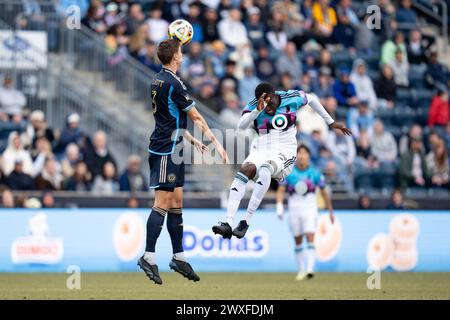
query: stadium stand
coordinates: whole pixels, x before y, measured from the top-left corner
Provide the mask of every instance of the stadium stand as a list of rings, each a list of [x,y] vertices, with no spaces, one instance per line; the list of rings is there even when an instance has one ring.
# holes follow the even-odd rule
[[[352,128],[355,133],[354,139],[347,139],[333,132],[322,131],[320,123],[311,127],[301,125],[306,113],[299,115],[299,139],[307,142],[315,153],[314,164],[322,169],[333,192],[353,197],[359,194],[381,194],[389,197],[397,187],[408,196],[449,194],[449,164],[450,128],[448,90],[450,84],[449,59],[444,50],[449,35],[439,33],[446,17],[431,17],[422,9],[423,1],[375,1],[381,8],[381,28],[372,30],[366,27],[370,17],[365,8],[372,2],[349,0],[268,1],[264,0],[232,1],[114,1],[84,0],[60,1],[58,5],[45,1],[0,1],[2,8],[0,30],[44,30],[48,39],[47,68],[39,68],[33,74],[12,68],[1,68],[5,75],[0,93],[0,149],[2,153],[2,184],[9,188],[98,191],[107,194],[118,191],[141,190],[147,173],[132,168],[132,162],[143,164],[148,136],[152,126],[148,88],[149,78],[162,67],[156,56],[156,44],[164,38],[168,23],[177,18],[189,19],[194,28],[194,38],[186,48],[181,75],[199,101],[209,123],[220,129],[233,127],[240,115],[240,110],[253,94],[253,89],[259,81],[270,81],[285,89],[302,89],[317,94],[329,112]],[[222,183],[233,170],[224,173],[211,166],[188,166],[187,191],[223,191]],[[71,30],[65,26],[64,18],[73,18],[69,5],[80,6],[81,30]],[[58,91],[50,105],[44,94],[33,94],[32,78],[40,79],[38,91]],[[26,186],[11,185],[10,173],[32,177]],[[415,137],[413,127],[420,127],[421,133]],[[17,154],[27,154],[20,164]],[[435,5],[440,10],[439,0]]]

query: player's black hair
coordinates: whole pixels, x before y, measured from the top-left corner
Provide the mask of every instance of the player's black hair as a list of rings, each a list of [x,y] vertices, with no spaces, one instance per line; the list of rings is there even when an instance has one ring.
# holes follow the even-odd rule
[[[297,148],[297,153],[302,149],[306,151],[310,156],[311,153],[309,147],[305,144],[304,143],[300,143]]]
[[[263,93],[266,93],[266,95],[274,95],[275,93],[275,89],[272,84],[265,82],[261,82],[255,89],[255,98],[258,99],[260,98]]]

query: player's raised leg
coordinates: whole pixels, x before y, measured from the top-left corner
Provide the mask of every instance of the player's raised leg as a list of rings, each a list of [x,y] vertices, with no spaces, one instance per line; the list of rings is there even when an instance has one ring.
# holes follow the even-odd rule
[[[255,184],[248,206],[246,214],[243,221],[242,219],[238,225],[233,231],[233,235],[239,238],[243,238],[245,235],[249,227],[249,223],[253,215],[256,211],[260,205],[262,201],[270,186],[271,181],[271,177],[275,170],[277,169],[273,167],[277,165],[273,161],[269,161],[260,166],[258,172],[258,178]]]
[[[182,211],[183,187],[176,187],[174,190],[170,208],[168,211],[167,220],[167,228],[171,239],[173,252],[173,257],[169,265],[172,270],[179,273],[190,280],[199,281],[200,277],[196,274],[190,264],[186,262],[183,246],[183,224]]]
[[[249,162],[245,162],[241,167],[234,179],[231,185],[230,190],[228,201],[226,221],[225,222],[221,222],[217,225],[213,226],[212,230],[215,234],[219,234],[228,239],[232,237],[232,225],[233,225],[235,216],[239,208],[240,203],[242,199],[245,194],[246,186],[249,180],[255,176],[256,172],[256,165]]]

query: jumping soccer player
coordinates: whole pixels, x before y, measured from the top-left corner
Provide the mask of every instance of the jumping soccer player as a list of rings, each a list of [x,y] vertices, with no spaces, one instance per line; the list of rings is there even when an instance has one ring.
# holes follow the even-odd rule
[[[213,232],[229,239],[234,235],[238,238],[244,237],[249,227],[249,221],[259,206],[269,187],[272,178],[281,181],[290,174],[295,163],[297,146],[296,133],[296,112],[302,107],[308,104],[326,121],[330,128],[341,130],[346,135],[351,135],[351,131],[342,124],[334,121],[321,104],[315,97],[300,90],[276,91],[270,83],[260,83],[255,90],[255,99],[246,105],[238,125],[238,129],[246,129],[253,123],[258,136],[252,143],[250,153],[244,162],[231,185],[229,195],[226,222],[220,222],[212,228]],[[256,182],[248,206],[245,218],[241,220],[236,228],[232,230],[233,222],[241,200],[245,193],[247,182],[256,177]]]
[[[295,245],[295,253],[299,269],[296,280],[303,280],[305,277],[312,278],[314,274],[315,253],[314,240],[314,236],[317,227],[318,209],[315,190],[319,188],[328,209],[331,222],[334,223],[333,207],[329,195],[325,188],[325,183],[324,178],[320,171],[310,165],[310,150],[306,145],[300,144],[297,150],[297,157],[296,164],[292,172],[278,188],[276,197],[277,205],[277,214],[280,219],[283,219],[284,209],[283,205],[285,192],[289,193],[288,203],[289,221],[290,229],[294,237]],[[302,244],[303,236],[306,236],[307,243],[306,250],[303,249]]]
[[[185,86],[176,73],[182,62],[183,55],[179,41],[171,39],[163,41],[158,45],[157,52],[158,57],[164,68],[156,75],[151,84],[152,106],[156,124],[150,139],[149,152],[150,180],[150,188],[155,189],[155,198],[153,207],[147,222],[146,248],[143,256],[139,259],[138,264],[150,279],[158,284],[162,284],[155,258],[155,246],[163,226],[165,217],[167,216],[167,228],[170,235],[173,249],[173,257],[169,265],[171,269],[181,274],[190,280],[199,281],[200,279],[186,260],[183,253],[182,239],[183,235],[182,203],[185,168],[182,159],[176,158],[175,155],[182,157],[182,149],[183,137],[180,133],[181,129],[186,129],[187,117],[191,119],[195,125],[199,127],[208,139],[213,143],[216,150],[224,162],[228,162],[227,154],[212,132],[204,119],[195,107],[195,103],[187,94]],[[205,150],[205,146],[186,132],[183,136],[198,149]]]

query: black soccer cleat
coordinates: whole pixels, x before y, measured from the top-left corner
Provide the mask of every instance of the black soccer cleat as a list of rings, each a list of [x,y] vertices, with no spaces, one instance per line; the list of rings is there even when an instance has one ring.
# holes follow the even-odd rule
[[[226,222],[219,222],[219,225],[216,225],[212,227],[212,231],[216,234],[218,234],[222,235],[223,238],[227,239],[231,239],[233,232],[232,234],[232,229],[230,225]]]
[[[149,279],[156,283],[156,284],[160,285],[162,284],[162,280],[159,274],[158,267],[157,265],[152,265],[145,260],[143,256],[138,260],[137,264],[145,273]]]
[[[238,225],[233,231],[232,234],[239,239],[243,238],[245,235],[249,227],[249,226],[245,220],[241,220]]]
[[[173,258],[169,264],[170,269],[174,270],[174,271],[179,273],[186,278],[195,282],[199,281],[200,277],[196,274],[190,264],[184,261],[177,260]]]
[[[314,278],[314,273],[308,273],[307,276],[308,279],[310,279]]]

